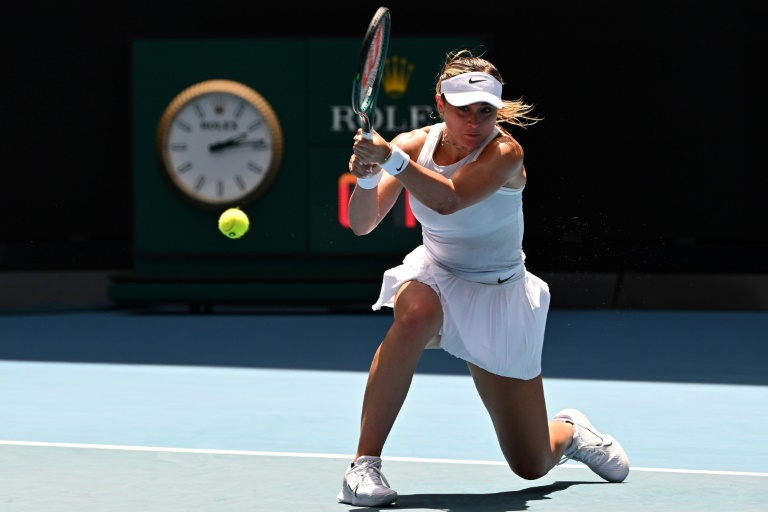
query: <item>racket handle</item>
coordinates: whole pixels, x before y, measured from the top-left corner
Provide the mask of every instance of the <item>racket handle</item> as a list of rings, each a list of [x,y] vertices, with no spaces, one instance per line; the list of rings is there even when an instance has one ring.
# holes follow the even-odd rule
[[[366,139],[370,140],[372,137],[372,131],[373,133],[372,127],[370,121],[367,116],[363,113],[361,113],[360,116],[362,124],[362,136]]]

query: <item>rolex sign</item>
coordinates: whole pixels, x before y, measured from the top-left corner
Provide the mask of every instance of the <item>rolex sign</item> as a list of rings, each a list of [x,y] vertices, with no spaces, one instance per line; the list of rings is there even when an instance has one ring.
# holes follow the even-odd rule
[[[388,140],[398,133],[437,122],[434,98],[436,78],[443,65],[448,52],[462,48],[467,48],[479,52],[485,42],[476,37],[460,38],[400,38],[393,36],[390,41],[374,119],[374,129]],[[310,51],[309,100],[311,111],[311,142],[319,144],[339,144],[351,147],[351,137],[360,126],[358,117],[352,109],[351,98],[354,70],[361,41],[357,39],[334,39],[330,40],[313,40]],[[329,54],[336,57],[329,60]]]

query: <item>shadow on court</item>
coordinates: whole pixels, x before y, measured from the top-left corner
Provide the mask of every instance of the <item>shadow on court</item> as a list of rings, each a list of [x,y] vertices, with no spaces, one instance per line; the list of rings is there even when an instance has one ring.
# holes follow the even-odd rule
[[[566,481],[514,491],[487,494],[479,493],[445,494],[422,494],[400,495],[394,507],[366,508],[353,508],[349,510],[369,511],[374,510],[385,511],[414,509],[423,510],[436,510],[450,512],[493,512],[522,511],[530,509],[530,503],[550,499],[550,495],[576,485],[602,485],[607,482],[582,482]]]

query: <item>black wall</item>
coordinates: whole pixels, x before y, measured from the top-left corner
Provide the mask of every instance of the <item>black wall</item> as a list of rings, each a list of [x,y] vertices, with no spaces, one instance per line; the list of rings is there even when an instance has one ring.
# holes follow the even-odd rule
[[[757,46],[761,12],[749,3],[720,0],[708,2],[462,2],[384,2],[393,12],[393,36],[489,33],[488,57],[497,64],[508,83],[504,95],[533,101],[544,121],[526,130],[515,132],[525,148],[529,182],[525,195],[526,229],[525,247],[530,267],[539,271],[766,272],[768,253],[766,178],[757,147],[760,139],[757,77],[766,60]],[[4,8],[6,51],[11,63],[3,74],[5,107],[12,114],[4,124],[2,181],[0,187],[0,270],[130,269],[132,237],[130,43],[136,37],[360,36],[378,4],[369,2],[317,2],[301,9],[296,3],[240,2],[155,2],[90,3],[14,2]]]

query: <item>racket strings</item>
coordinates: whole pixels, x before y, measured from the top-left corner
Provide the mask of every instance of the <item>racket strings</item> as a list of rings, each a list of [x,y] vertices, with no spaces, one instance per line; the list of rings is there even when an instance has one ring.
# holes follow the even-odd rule
[[[366,33],[359,57],[357,72],[353,86],[352,105],[355,112],[361,119],[365,133],[370,133],[381,79],[383,74],[387,49],[389,41],[390,19],[388,9],[381,7],[377,12]]]

